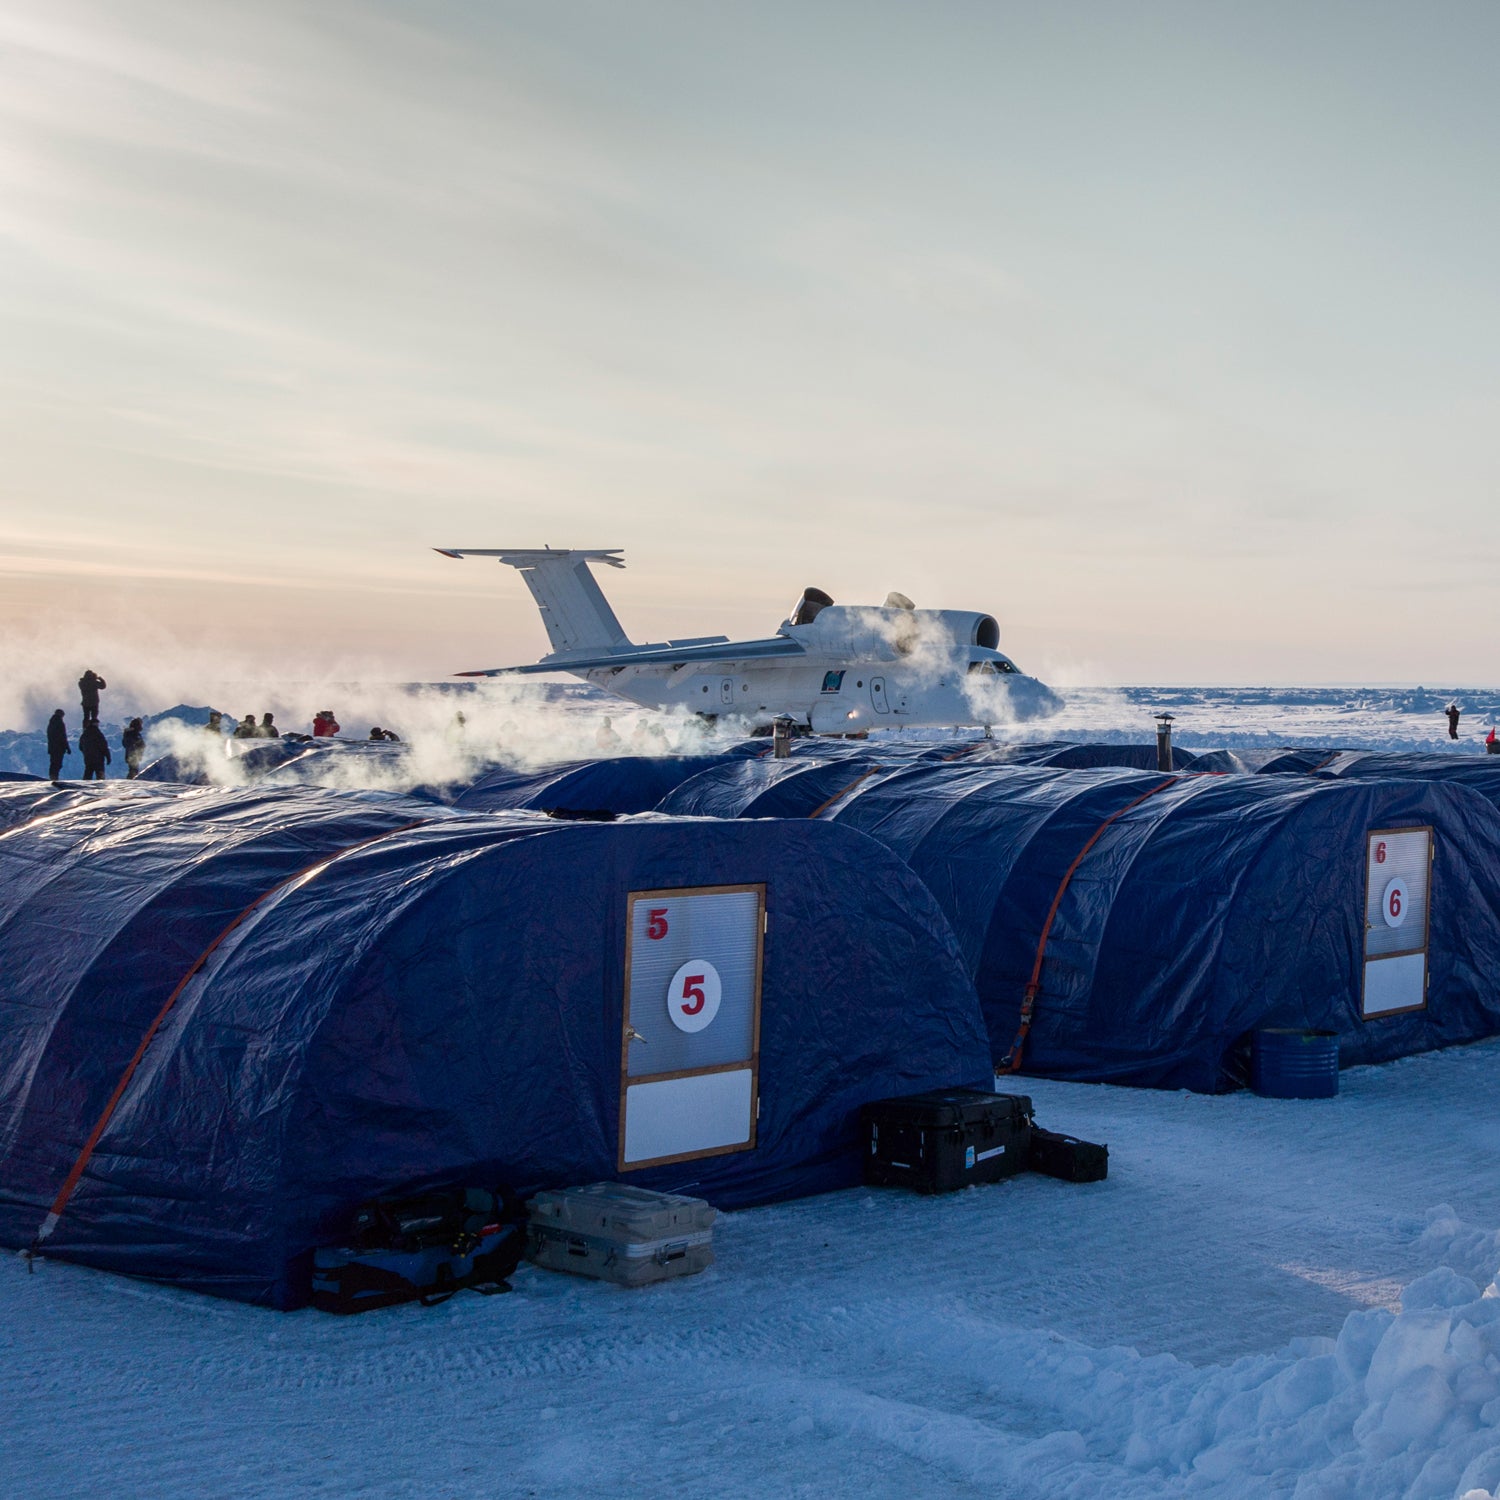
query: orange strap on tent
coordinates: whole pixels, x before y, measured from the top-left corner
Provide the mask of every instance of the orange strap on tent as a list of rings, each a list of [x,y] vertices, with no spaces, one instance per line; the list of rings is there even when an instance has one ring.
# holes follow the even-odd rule
[[[257,897],[223,929],[193,963],[169,995],[150,1024],[120,1078],[39,1228],[31,1249],[33,1255],[55,1229],[99,1142],[151,1043],[187,986],[224,942],[262,905],[284,889],[318,872],[336,860],[379,841],[424,825],[433,820],[419,819],[370,837],[321,857],[278,882]]]
[[[807,815],[809,819],[816,819],[829,808],[852,792],[865,781],[878,773],[882,768],[877,767],[865,772],[826,800]]]
[[[1153,787],[1119,809],[1100,824],[1080,850],[1064,874],[1053,899],[1042,928],[1031,977],[1024,991],[1018,1031],[1009,1052],[997,1065],[997,1072],[1013,1073],[1019,1070],[1023,1051],[1032,1023],[1047,944],[1053,923],[1072,878],[1084,859],[1109,827],[1126,814],[1153,796],[1178,782],[1182,777],[1173,776]]]

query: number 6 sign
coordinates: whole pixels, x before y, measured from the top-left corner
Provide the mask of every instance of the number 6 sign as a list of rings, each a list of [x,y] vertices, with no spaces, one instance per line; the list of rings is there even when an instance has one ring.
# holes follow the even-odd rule
[[[681,966],[669,982],[667,996],[668,1014],[674,1026],[685,1033],[695,1033],[706,1029],[714,1019],[720,1008],[722,989],[720,977],[714,965],[707,961],[694,959]]]

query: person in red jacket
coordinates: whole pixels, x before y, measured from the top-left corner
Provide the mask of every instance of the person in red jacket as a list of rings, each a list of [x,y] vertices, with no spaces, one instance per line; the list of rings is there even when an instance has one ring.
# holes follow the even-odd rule
[[[1492,725],[1486,738],[1486,751],[1490,754],[1500,754],[1500,739],[1497,739],[1497,732],[1496,727]]]
[[[323,709],[316,714],[313,723],[313,736],[318,737],[330,737],[338,734],[340,727],[331,709]]]

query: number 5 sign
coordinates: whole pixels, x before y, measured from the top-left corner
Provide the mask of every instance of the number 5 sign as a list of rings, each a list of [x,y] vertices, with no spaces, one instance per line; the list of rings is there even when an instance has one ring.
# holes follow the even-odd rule
[[[719,1012],[722,994],[721,979],[713,964],[706,960],[692,959],[677,970],[667,988],[667,1005],[669,1018],[680,1031],[687,1033],[700,1032],[709,1026]]]

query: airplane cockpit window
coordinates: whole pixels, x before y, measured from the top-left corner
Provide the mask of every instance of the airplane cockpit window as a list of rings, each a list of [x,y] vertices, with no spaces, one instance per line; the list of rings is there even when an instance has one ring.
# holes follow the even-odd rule
[[[1002,658],[996,661],[979,661],[971,662],[968,668],[969,675],[993,675],[1017,673],[1019,669],[1008,659]]]
[[[821,692],[826,693],[836,693],[840,691],[842,682],[845,674],[844,670],[827,671],[823,678]]]

